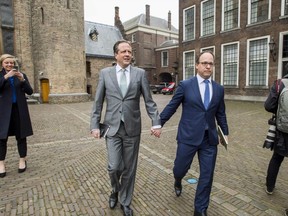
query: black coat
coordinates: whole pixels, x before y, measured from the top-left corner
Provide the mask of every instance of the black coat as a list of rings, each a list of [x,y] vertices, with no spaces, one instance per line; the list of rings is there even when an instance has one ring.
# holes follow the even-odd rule
[[[26,94],[30,95],[34,92],[28,80],[27,76],[23,73],[25,81],[21,82],[18,78],[14,77],[14,85],[16,90],[17,104],[19,110],[20,126],[20,138],[24,138],[33,134],[32,126],[30,118],[28,106],[26,96]],[[9,134],[9,127],[12,108],[12,90],[9,79],[5,80],[4,76],[6,71],[3,68],[0,74],[0,139],[4,139],[15,134]]]

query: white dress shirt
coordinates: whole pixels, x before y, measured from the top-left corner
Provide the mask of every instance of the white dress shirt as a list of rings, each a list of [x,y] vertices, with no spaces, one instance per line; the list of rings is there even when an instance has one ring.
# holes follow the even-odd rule
[[[196,77],[197,75],[198,84],[202,100],[203,104],[204,102],[204,97],[205,89],[205,85],[206,85],[203,78],[199,75],[197,73]],[[209,84],[210,96],[210,102],[211,100],[213,91],[212,90],[212,86],[211,77],[207,80],[209,80]]]

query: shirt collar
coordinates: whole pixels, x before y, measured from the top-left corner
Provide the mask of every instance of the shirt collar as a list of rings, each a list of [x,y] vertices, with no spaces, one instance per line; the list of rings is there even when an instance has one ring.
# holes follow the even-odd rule
[[[199,84],[204,82],[205,78],[204,80],[199,74],[195,75],[197,76],[197,79]],[[211,82],[211,77],[208,78],[209,82],[210,84]]]
[[[125,68],[121,68],[117,63],[116,68],[116,72],[120,72],[121,69],[126,69],[126,72],[130,72],[130,65],[129,65]]]

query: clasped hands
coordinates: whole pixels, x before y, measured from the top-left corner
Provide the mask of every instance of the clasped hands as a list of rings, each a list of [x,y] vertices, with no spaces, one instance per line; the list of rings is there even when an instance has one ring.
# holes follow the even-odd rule
[[[151,127],[151,135],[153,135],[158,138],[160,138],[160,137],[162,130],[161,128],[155,128]]]

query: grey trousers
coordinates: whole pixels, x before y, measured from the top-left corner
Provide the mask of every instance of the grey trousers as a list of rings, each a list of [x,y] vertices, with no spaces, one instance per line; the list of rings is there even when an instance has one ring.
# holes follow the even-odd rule
[[[124,124],[121,122],[118,132],[112,137],[106,137],[106,144],[108,156],[108,171],[110,178],[112,188],[113,192],[119,192],[119,202],[125,206],[129,206],[132,200],[134,188],[136,173],[138,157],[139,150],[140,136],[129,137],[126,132]]]

